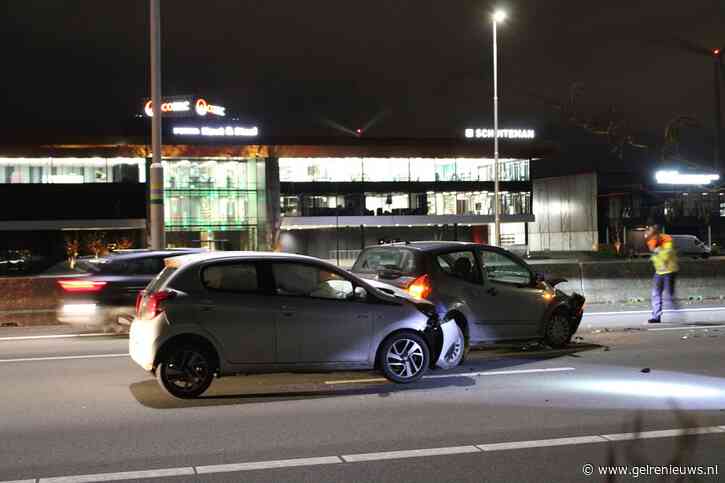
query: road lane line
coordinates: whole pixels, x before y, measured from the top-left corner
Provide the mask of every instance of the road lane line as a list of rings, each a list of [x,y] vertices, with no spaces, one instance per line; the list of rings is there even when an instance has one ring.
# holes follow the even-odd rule
[[[557,368],[522,369],[518,370],[490,371],[460,373],[456,373],[432,375],[423,376],[423,379],[434,379],[458,377],[474,377],[481,376],[510,375],[536,373],[558,372],[575,371],[574,367],[561,367]],[[368,378],[364,379],[353,379],[341,380],[325,381],[324,384],[329,385],[361,383],[380,382],[389,382],[384,378]]]
[[[390,382],[385,378],[366,378],[364,379],[356,379],[342,380],[324,381],[324,384],[329,385],[346,384],[361,383],[384,382]]]
[[[306,466],[320,465],[339,464],[344,462],[337,456],[331,456],[327,457],[299,458],[295,459],[275,460],[227,464],[200,466],[196,466],[195,469],[198,474],[205,474],[225,472],[232,472],[271,469]]]
[[[353,463],[357,462],[376,461],[395,459],[413,458],[431,456],[460,454],[473,453],[477,453],[481,452],[478,448],[472,445],[466,446],[444,447],[436,448],[420,449],[397,451],[343,455],[340,457],[346,462]]]
[[[562,372],[573,371],[576,369],[572,367],[559,367],[557,368],[522,369],[518,370],[488,371],[463,373],[457,373],[433,375],[424,376],[423,379],[432,379],[456,377],[470,377],[483,376],[506,375],[528,374],[533,373],[539,373]]]
[[[7,481],[0,481],[0,483],[85,483],[180,476],[190,476],[198,474],[208,474],[322,465],[352,463],[397,459],[462,454],[482,453],[490,451],[500,451],[573,445],[603,443],[613,443],[635,439],[670,438],[700,434],[725,434],[725,425],[719,426],[701,427],[647,431],[639,433],[627,433],[579,436],[549,439],[495,443],[487,443],[472,445],[367,453],[363,453],[334,456],[246,462],[239,463],[172,468],[111,473],[106,473],[66,476]]]
[[[108,336],[113,336],[116,334],[104,333],[90,333],[86,334],[68,334],[48,335],[24,336],[0,337],[0,341],[32,340],[56,339],[71,338],[95,337]]]
[[[699,325],[695,326],[689,326],[667,327],[653,328],[649,328],[648,331],[664,331],[681,330],[700,329],[721,328],[725,328],[725,325]]]
[[[549,439],[500,443],[484,444],[477,444],[476,447],[485,452],[490,451],[512,450],[519,449],[545,447],[561,446],[566,445],[575,445],[593,443],[601,443],[606,441],[602,436],[587,436]]]
[[[130,353],[113,353],[111,354],[97,354],[85,355],[63,356],[38,357],[28,358],[0,359],[0,363],[28,362],[47,361],[63,360],[86,359],[107,358],[128,357]]]
[[[608,441],[624,441],[638,439],[644,439],[665,438],[689,435],[723,433],[725,429],[719,426],[713,426],[711,427],[705,427],[687,428],[666,430],[654,431],[647,431],[639,433],[626,433],[610,434],[600,435]]]
[[[86,483],[110,481],[117,481],[135,479],[142,479],[181,476],[195,476],[194,467],[180,467],[178,468],[172,468],[148,470],[111,473],[105,473],[69,476],[45,478],[40,478],[38,483]]]

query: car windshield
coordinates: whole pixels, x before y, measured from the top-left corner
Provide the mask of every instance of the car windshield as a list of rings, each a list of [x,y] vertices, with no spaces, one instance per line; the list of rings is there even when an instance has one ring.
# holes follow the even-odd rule
[[[364,273],[376,273],[381,270],[392,270],[400,272],[403,275],[413,275],[417,270],[414,253],[410,250],[404,248],[386,247],[381,247],[363,251],[356,262],[352,270],[353,272]]]

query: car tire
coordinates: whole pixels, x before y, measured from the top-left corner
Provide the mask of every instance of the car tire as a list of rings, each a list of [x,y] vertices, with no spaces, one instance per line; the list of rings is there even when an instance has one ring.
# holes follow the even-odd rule
[[[558,349],[566,347],[570,342],[573,335],[569,318],[567,314],[564,310],[556,310],[550,316],[545,326],[544,342],[551,347]]]
[[[198,397],[206,391],[213,381],[215,369],[213,356],[208,350],[190,345],[182,345],[168,350],[156,368],[156,377],[159,384],[166,393],[173,397],[181,399],[190,399]]]
[[[393,382],[401,384],[411,383],[420,380],[426,371],[430,362],[430,350],[424,338],[413,332],[397,332],[385,339],[380,347],[378,364],[386,378]]]

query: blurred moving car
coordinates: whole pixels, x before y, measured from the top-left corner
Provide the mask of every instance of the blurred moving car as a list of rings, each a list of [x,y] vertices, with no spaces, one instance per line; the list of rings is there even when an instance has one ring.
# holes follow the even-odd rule
[[[681,256],[690,256],[696,258],[708,258],[711,254],[711,250],[709,246],[703,242],[695,235],[669,235],[672,237],[676,251]]]
[[[409,296],[383,293],[365,281],[322,260],[299,255],[256,252],[215,252],[166,259],[166,268],[139,296],[136,316],[131,326],[129,348],[132,359],[146,370],[154,372],[162,388],[173,397],[192,398],[201,395],[211,384],[213,377],[246,373],[380,369],[388,380],[408,384],[421,378],[429,366],[447,367],[451,344],[458,336],[458,327],[453,323],[441,323],[432,304]]]
[[[121,328],[129,325],[134,315],[137,294],[146,287],[163,268],[165,258],[192,253],[205,252],[205,249],[189,248],[188,249],[150,250],[146,249],[117,251],[102,257],[82,257],[77,260],[74,268],[65,276],[60,277],[57,283],[59,292],[59,305],[57,311],[57,317],[60,322],[69,324],[99,326],[103,328]]]
[[[368,247],[361,252],[351,270],[360,277],[386,283],[408,292],[415,297],[428,300],[435,304],[442,319],[456,321],[465,339],[464,350],[482,343],[539,340],[555,348],[566,346],[578,328],[583,314],[584,297],[578,294],[568,295],[554,286],[563,279],[547,282],[519,257],[501,248],[466,242],[426,241]]]

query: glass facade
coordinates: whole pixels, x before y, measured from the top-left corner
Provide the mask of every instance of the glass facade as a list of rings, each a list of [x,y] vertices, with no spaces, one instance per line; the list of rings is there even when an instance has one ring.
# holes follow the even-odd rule
[[[420,193],[365,193],[363,209],[362,195],[355,194],[343,195],[285,195],[281,197],[282,215],[287,216],[333,216],[337,215],[352,216],[422,215],[493,215],[494,193],[485,191],[453,192],[429,192]],[[527,191],[523,192],[513,192],[501,191],[500,195],[501,199],[502,215],[522,215],[531,214],[531,193]]]
[[[264,160],[255,158],[245,159],[228,159],[167,159],[163,161],[164,177],[165,223],[168,231],[219,231],[256,229],[265,219],[265,169]]]
[[[436,181],[494,181],[493,159],[487,158],[299,158],[283,157],[279,159],[280,182],[413,182]],[[499,181],[530,181],[529,159],[499,159]]]
[[[69,183],[77,184],[84,183],[101,183],[146,182],[145,159],[141,157],[131,158],[116,157],[112,158],[95,157],[83,158],[14,158],[6,157],[0,159],[0,184],[26,184]]]

